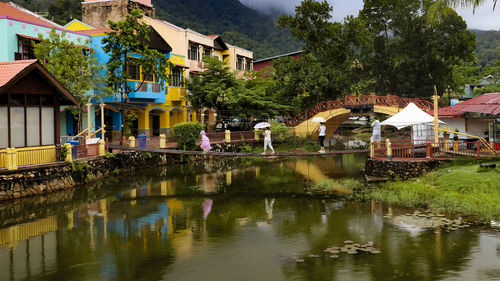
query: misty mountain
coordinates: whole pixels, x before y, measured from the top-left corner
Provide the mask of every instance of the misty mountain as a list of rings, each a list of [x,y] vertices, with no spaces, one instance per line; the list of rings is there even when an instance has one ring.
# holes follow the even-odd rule
[[[253,51],[256,59],[272,56],[299,50],[302,45],[292,36],[288,30],[279,30],[275,23],[280,11],[271,11],[267,14],[263,14],[244,5],[237,0],[153,0],[157,17],[182,27],[192,29],[205,34],[221,34],[224,40],[230,44],[239,46]]]

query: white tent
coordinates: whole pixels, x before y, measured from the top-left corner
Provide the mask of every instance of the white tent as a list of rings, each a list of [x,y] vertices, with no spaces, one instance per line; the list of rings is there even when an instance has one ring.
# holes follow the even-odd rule
[[[412,128],[412,138],[414,142],[419,143],[421,141],[425,141],[430,138],[435,134],[432,129],[434,117],[425,112],[419,108],[413,103],[409,103],[405,108],[398,113],[382,122],[381,121],[381,125],[390,125],[395,127],[399,130],[406,127],[411,126]],[[444,124],[444,122],[440,121],[438,122]]]
[[[382,122],[381,121],[381,125],[390,125],[395,127],[399,130],[406,127],[414,125],[431,124],[435,118],[419,108],[413,103],[409,103],[405,108],[398,113]],[[440,124],[445,122],[439,121]]]

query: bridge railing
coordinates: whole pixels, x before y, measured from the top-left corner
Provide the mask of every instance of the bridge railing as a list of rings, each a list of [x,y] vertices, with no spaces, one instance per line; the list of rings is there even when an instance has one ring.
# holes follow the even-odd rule
[[[373,94],[368,95],[355,96],[349,95],[335,100],[323,101],[312,107],[301,112],[292,118],[286,121],[288,126],[295,126],[305,121],[310,119],[320,112],[331,110],[348,106],[363,105],[378,105],[383,106],[403,108],[411,102],[415,103],[419,107],[426,110],[431,110],[433,106],[432,102],[424,99],[400,97],[395,95],[378,96]]]

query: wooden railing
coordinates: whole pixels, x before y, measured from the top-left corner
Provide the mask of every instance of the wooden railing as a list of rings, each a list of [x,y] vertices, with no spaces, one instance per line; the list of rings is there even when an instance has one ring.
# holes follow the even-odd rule
[[[485,148],[485,149],[489,150],[492,154],[496,155],[496,150],[492,147],[491,147],[490,143],[485,140],[485,139],[481,137],[459,132],[453,131],[446,129],[440,128],[439,130],[442,132],[452,134],[465,136],[465,137],[477,139]]]
[[[496,155],[496,151],[491,152],[491,147],[489,143],[486,144],[479,140],[475,141],[451,141],[443,139],[440,139],[438,145],[434,145],[433,140],[395,140],[391,142],[392,160],[404,160],[409,161],[416,160],[439,159],[445,159],[461,157],[467,157],[480,158],[493,157]],[[386,143],[382,142],[377,150],[375,142],[373,146],[372,158],[379,159],[389,159]]]
[[[36,165],[54,162],[58,161],[58,157],[60,148],[53,145],[48,146],[17,148],[17,166],[23,166]]]

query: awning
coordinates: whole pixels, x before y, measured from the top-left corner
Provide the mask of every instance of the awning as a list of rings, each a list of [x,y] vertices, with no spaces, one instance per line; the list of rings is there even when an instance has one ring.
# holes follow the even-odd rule
[[[19,38],[28,39],[28,40],[32,40],[40,42],[43,41],[37,37],[34,37],[21,34],[16,34]]]
[[[184,65],[173,63],[172,64],[178,67],[185,68],[189,68],[189,67]]]

